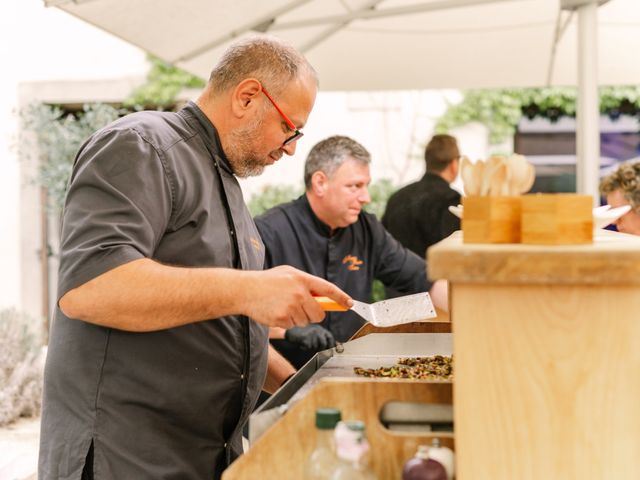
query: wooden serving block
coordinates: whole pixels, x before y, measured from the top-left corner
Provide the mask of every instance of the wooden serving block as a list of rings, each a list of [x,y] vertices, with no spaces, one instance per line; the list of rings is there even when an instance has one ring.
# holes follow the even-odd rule
[[[569,244],[584,244],[593,242],[593,197],[588,195],[568,194],[534,194],[522,196],[521,243],[554,245]]]
[[[519,243],[521,234],[520,227],[520,196],[470,196],[462,198],[464,212],[461,224],[465,243]]]
[[[391,401],[452,404],[452,386],[450,382],[441,382],[416,380],[352,378],[322,379],[305,397],[298,402],[277,422],[242,456],[231,465],[222,476],[223,480],[268,479],[304,479],[304,465],[315,445],[315,410],[321,407],[334,407],[340,409],[344,420],[361,420],[365,422],[370,445],[372,466],[379,479],[400,480],[404,463],[416,453],[419,444],[430,445],[433,438],[438,437],[443,445],[454,448],[453,433],[442,432],[426,433],[389,431],[379,422],[380,411],[385,404]]]

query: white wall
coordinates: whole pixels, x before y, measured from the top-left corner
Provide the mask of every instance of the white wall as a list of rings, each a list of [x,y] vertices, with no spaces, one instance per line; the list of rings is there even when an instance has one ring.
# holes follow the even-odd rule
[[[35,189],[29,194],[31,174],[21,174],[30,167],[19,163],[16,146],[19,123],[19,86],[25,82],[41,81],[106,79],[145,75],[147,67],[143,52],[56,9],[45,8],[41,0],[6,0],[0,4],[0,60],[3,64],[0,79],[0,185],[0,283],[0,308],[15,307],[37,316],[41,308],[29,299],[38,298],[40,284],[30,282],[27,287],[32,295],[23,296],[23,278],[21,264],[25,258],[37,263],[37,252],[33,252],[33,245],[22,245],[21,232],[25,226],[28,238],[39,235],[37,225],[38,197]],[[30,212],[27,218],[23,218],[22,211]]]

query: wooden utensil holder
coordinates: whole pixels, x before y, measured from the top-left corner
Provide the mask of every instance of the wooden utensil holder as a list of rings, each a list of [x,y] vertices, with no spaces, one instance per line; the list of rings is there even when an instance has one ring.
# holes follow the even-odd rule
[[[462,199],[464,210],[462,221],[463,243],[520,243],[520,219],[521,205],[519,196],[469,196]]]
[[[527,244],[543,244],[550,245],[573,244],[587,244],[593,242],[593,199],[590,195],[567,194],[534,194],[522,196],[522,214],[521,227],[522,231],[521,242]]]

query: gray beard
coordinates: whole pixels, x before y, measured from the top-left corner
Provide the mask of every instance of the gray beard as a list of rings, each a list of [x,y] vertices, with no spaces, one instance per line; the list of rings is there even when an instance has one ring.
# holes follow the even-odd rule
[[[237,177],[244,178],[261,175],[265,169],[265,165],[261,161],[261,160],[252,156],[250,157],[246,156],[236,162],[230,158],[229,159],[231,166],[232,170]]]
[[[244,178],[261,175],[266,167],[265,159],[259,157],[257,153],[253,150],[252,146],[258,137],[258,133],[262,126],[262,115],[251,124],[241,130],[231,131],[229,145],[226,154],[233,172],[237,177]]]

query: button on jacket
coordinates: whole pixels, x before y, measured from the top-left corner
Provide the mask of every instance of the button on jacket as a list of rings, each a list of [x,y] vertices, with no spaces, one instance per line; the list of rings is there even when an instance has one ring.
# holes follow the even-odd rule
[[[243,316],[231,316],[148,333],[133,333],[69,319],[57,308],[52,326],[45,377],[39,473],[39,479],[79,479],[88,450],[94,444],[94,479],[218,479],[222,468],[240,452],[241,426],[253,408],[266,374],[267,329]],[[191,103],[178,113],[142,112],[128,115],[94,134],[81,148],[74,166],[63,217],[58,297],[99,275],[132,260],[148,257],[164,264],[188,267],[241,267],[245,269],[262,269],[264,252],[259,235],[243,201],[241,190],[226,161],[213,125],[195,104]],[[229,224],[224,199],[225,192],[234,225]],[[235,250],[230,230],[237,232],[239,256]]]
[[[323,278],[335,284],[355,299],[370,302],[373,279],[377,279],[399,291],[407,293],[423,292],[431,289],[431,283],[427,281],[424,260],[401,246],[384,228],[374,215],[361,211],[356,223],[343,228],[338,228],[332,233],[330,228],[315,216],[305,194],[296,200],[273,208],[255,219],[266,249],[265,263],[267,267],[289,265]],[[364,324],[364,320],[352,311],[346,312],[328,312],[322,324],[333,333],[336,340],[345,342]]]

